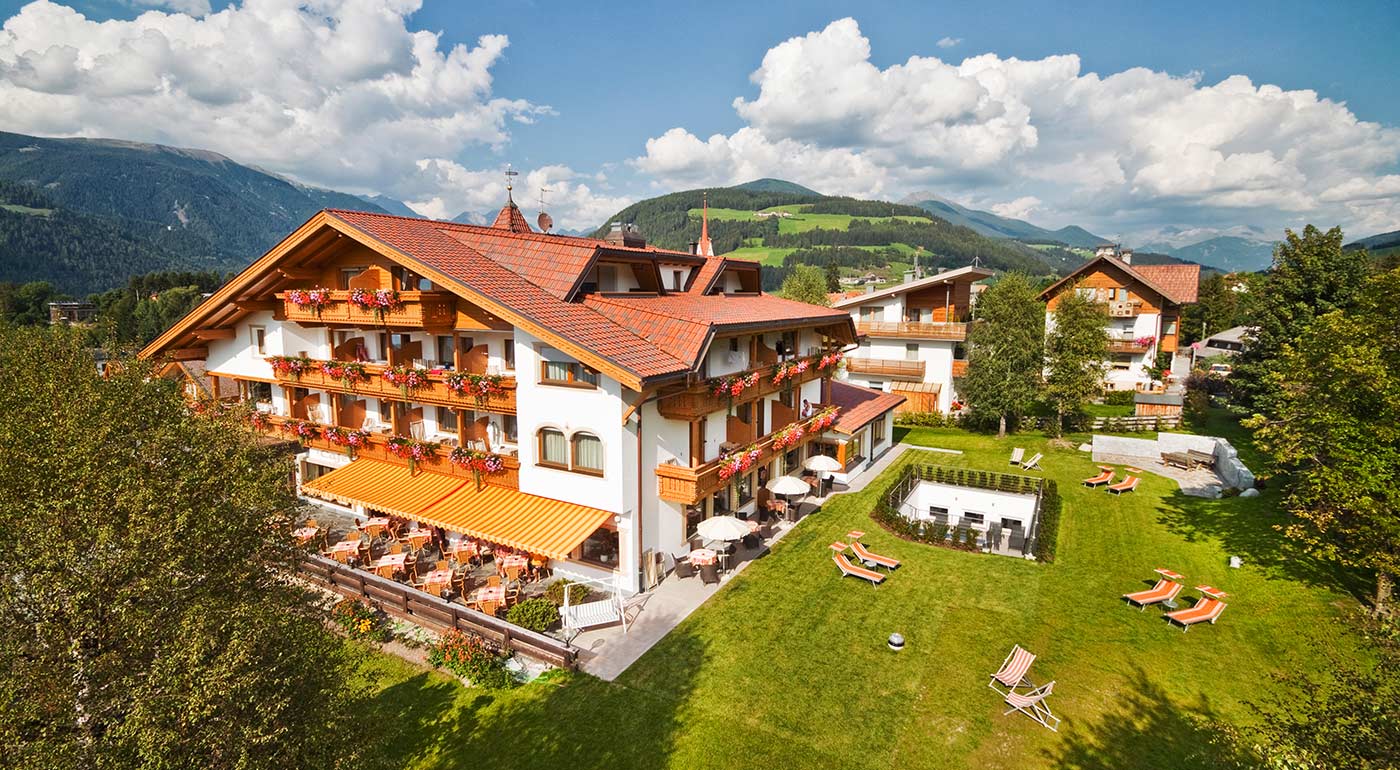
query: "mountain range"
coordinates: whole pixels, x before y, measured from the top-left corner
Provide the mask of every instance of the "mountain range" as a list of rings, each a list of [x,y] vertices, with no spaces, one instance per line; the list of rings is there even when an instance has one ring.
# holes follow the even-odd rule
[[[1023,220],[1005,217],[986,211],[969,208],[930,192],[911,193],[900,202],[919,207],[953,224],[967,227],[987,237],[1011,239],[1035,243],[1058,242],[1072,247],[1092,249],[1111,240],[1091,233],[1075,224],[1053,230],[1039,227]]]
[[[1275,242],[1251,237],[1226,235],[1213,237],[1198,242],[1177,246],[1160,242],[1141,245],[1140,250],[1166,254],[1184,260],[1211,266],[1226,272],[1254,272],[1266,269],[1272,264],[1272,256]]]

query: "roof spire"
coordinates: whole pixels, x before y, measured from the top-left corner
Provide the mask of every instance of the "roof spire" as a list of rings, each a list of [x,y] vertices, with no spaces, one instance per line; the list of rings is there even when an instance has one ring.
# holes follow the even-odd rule
[[[513,178],[519,174],[508,165],[505,172],[508,201],[502,208],[491,226],[493,227],[519,233],[534,232],[513,200]]]
[[[708,193],[702,193],[702,231],[697,244],[697,254],[701,256],[714,256],[713,247],[708,232]]]
[[[513,177],[518,176],[518,172],[516,172],[512,169],[511,164],[508,163],[505,173],[506,181],[506,187],[508,198],[508,204],[513,206]]]

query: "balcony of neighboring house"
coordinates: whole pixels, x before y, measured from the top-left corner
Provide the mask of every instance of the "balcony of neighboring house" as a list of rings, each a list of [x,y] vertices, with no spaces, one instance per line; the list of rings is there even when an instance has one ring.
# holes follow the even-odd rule
[[[789,362],[806,361],[808,365],[805,371],[793,375],[779,382],[774,382],[775,368],[779,362],[776,353],[760,346],[759,366],[720,377],[710,378],[681,390],[662,396],[658,403],[658,413],[669,419],[691,421],[720,410],[728,409],[732,405],[747,403],[831,374],[836,371],[836,366],[820,367],[823,354],[792,358]],[[742,387],[738,395],[718,393],[719,386],[726,381],[733,383],[743,379],[753,379],[755,383]]]
[[[658,494],[661,499],[686,504],[693,504],[721,490],[734,479],[721,478],[720,468],[751,446],[758,454],[740,473],[746,473],[765,466],[778,456],[802,447],[823,434],[826,428],[810,429],[813,420],[832,407],[825,405],[813,405],[813,417],[797,420],[794,410],[785,406],[786,411],[774,410],[773,424],[782,426],[751,443],[727,442],[721,456],[713,460],[693,466],[665,463],[657,466]],[[778,439],[790,437],[794,425],[803,427],[802,436],[794,442],[776,446]],[[774,407],[783,406],[775,402]]]
[[[312,290],[278,292],[275,296],[281,301],[286,319],[306,324],[339,324],[368,327],[406,329],[451,329],[457,321],[456,296],[446,291],[333,290],[317,289],[320,293],[308,300]],[[352,302],[352,295],[362,299]]]
[[[954,359],[951,363],[951,376],[954,378],[961,378],[966,376],[968,369],[968,361],[965,359]]]
[[[848,373],[887,377],[893,379],[920,381],[924,379],[927,362],[920,360],[885,359],[852,357],[845,360]]]
[[[267,425],[263,432],[299,441],[303,447],[312,447],[333,453],[349,454],[347,448],[326,438],[326,429],[334,426],[325,424],[319,418],[325,418],[325,410],[315,410],[315,404],[293,403],[292,416],[280,415],[266,415]],[[397,434],[408,438],[408,432],[396,434],[392,427],[384,426],[371,432],[365,445],[354,450],[354,456],[408,467],[410,461],[389,450],[389,439]],[[415,469],[426,470],[474,481],[477,475],[471,470],[452,463],[448,458],[455,447],[446,441],[430,443],[437,444],[428,458],[414,463]],[[519,461],[513,450],[501,448],[495,454],[500,457],[502,469],[495,473],[482,473],[480,478],[483,484],[515,490],[519,489]],[[463,439],[460,443],[469,447],[478,446],[480,442],[473,438],[475,433],[471,430],[461,433]],[[301,423],[312,423],[311,428],[314,432],[307,436],[297,436],[296,426]]]
[[[516,378],[512,376],[488,374],[483,363],[468,363],[455,370],[415,366],[413,356],[390,352],[390,362],[362,362],[341,359],[328,360],[294,358],[292,366],[279,366],[276,362],[288,360],[272,356],[274,375],[279,383],[290,387],[309,388],[370,398],[417,402],[435,406],[443,406],[506,414],[516,413]],[[425,376],[420,384],[412,386],[391,382],[385,375],[396,376],[395,361],[403,361],[398,365],[416,369]]]
[[[1147,352],[1157,340],[1151,336],[1138,336],[1128,333],[1110,331],[1108,335],[1109,341],[1109,353],[1114,354],[1141,354]]]
[[[900,322],[880,321],[860,321],[855,325],[859,334],[871,337],[949,341],[965,341],[968,323],[956,322],[904,321]]]

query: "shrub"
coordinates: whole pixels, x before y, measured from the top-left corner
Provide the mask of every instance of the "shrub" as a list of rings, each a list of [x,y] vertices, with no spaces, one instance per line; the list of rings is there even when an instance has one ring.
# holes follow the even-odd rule
[[[1112,390],[1105,392],[1102,400],[1105,405],[1133,405],[1136,392],[1129,390]]]
[[[562,607],[564,603],[564,590],[569,586],[569,602],[571,606],[585,602],[592,595],[592,591],[588,586],[565,579],[560,579],[550,584],[546,589],[545,598],[557,607]]]
[[[332,610],[332,618],[341,629],[352,639],[377,642],[386,641],[392,636],[381,615],[362,601],[350,599],[345,599],[336,604]]]
[[[899,426],[912,427],[938,427],[955,426],[959,424],[960,418],[955,415],[948,415],[938,412],[904,412],[896,415],[895,424]]]
[[[436,668],[445,668],[460,677],[467,679],[472,685],[486,689],[504,689],[514,686],[515,681],[505,664],[507,656],[497,647],[480,637],[454,629],[447,632],[429,648],[428,662]]]
[[[1046,478],[1044,484],[1038,521],[1038,529],[1035,547],[1035,555],[1038,560],[1047,563],[1052,563],[1055,559],[1059,522],[1062,505],[1056,483]]]
[[[560,620],[559,610],[548,598],[536,597],[518,603],[510,608],[506,615],[506,621],[531,631],[544,632]]]

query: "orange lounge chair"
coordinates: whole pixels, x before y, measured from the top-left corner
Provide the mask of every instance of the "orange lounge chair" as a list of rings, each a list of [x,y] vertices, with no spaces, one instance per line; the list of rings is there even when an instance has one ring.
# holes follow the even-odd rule
[[[873,587],[884,581],[885,576],[872,570],[851,564],[842,553],[834,553],[833,559],[840,569],[843,576],[854,576],[869,581]]]
[[[1140,606],[1140,610],[1151,604],[1173,600],[1182,590],[1182,584],[1165,579],[1159,579],[1152,589],[1132,593],[1124,594],[1122,598],[1126,599],[1129,603]]]
[[[869,551],[857,540],[851,543],[851,547],[856,556],[862,561],[875,564],[889,569],[893,569],[900,566],[900,562],[893,558],[875,554]]]
[[[1105,470],[1098,475],[1090,478],[1084,479],[1082,483],[1087,487],[1095,487],[1099,485],[1111,483],[1114,477],[1114,472],[1111,470]]]
[[[1121,482],[1107,487],[1108,491],[1116,495],[1134,491],[1138,485],[1140,478],[1136,476],[1129,475]]]
[[[1191,608],[1164,614],[1169,623],[1176,623],[1182,626],[1184,634],[1192,624],[1209,621],[1212,625],[1223,612],[1227,605],[1219,600],[1207,597],[1203,597]]]
[[[1018,687],[1034,687],[1033,683],[1028,679],[1027,674],[1030,667],[1036,658],[1035,654],[1028,651],[1018,645],[1013,645],[1013,648],[1004,661],[1000,669],[990,676],[989,688],[1004,695],[1008,694]],[[997,688],[998,682],[1005,687],[1004,691]]]

